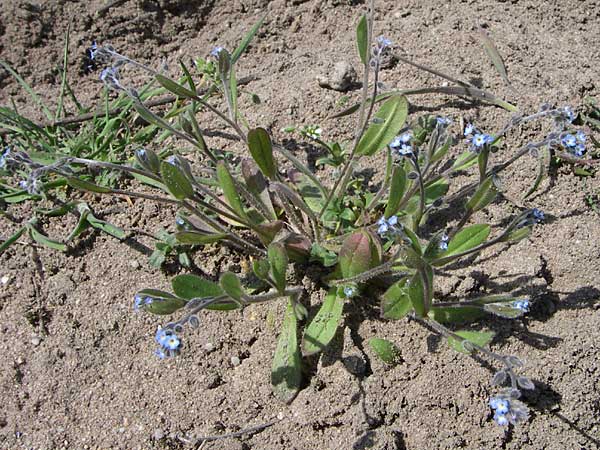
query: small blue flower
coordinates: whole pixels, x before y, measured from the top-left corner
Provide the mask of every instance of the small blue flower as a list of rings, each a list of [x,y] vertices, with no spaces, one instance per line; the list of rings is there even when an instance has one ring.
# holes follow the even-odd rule
[[[379,226],[377,233],[381,236],[383,236],[389,232],[394,233],[399,233],[398,222],[398,216],[392,216],[387,219],[383,216],[376,222]]]
[[[412,135],[409,131],[399,136],[396,136],[390,144],[390,148],[395,151],[401,156],[408,156],[413,154],[413,150],[410,144],[412,139]]]
[[[543,221],[545,220],[545,216],[544,212],[538,209],[539,208],[534,208],[531,212],[533,217],[538,223]]]
[[[5,149],[1,156],[0,157],[0,169],[5,169],[3,168],[7,167],[7,160],[10,156],[11,151],[10,147],[5,147]]]
[[[519,310],[523,311],[524,313],[529,312],[530,308],[530,304],[529,300],[525,299],[521,300],[519,300],[512,302],[512,307]]]
[[[350,298],[354,296],[356,292],[356,289],[352,286],[345,286],[343,291],[345,296],[348,298]]]
[[[185,226],[186,222],[180,217],[177,217],[175,221],[177,225],[181,227]]]
[[[395,216],[391,216],[387,221],[388,225],[391,226],[396,226],[398,223],[398,217],[394,215]]]
[[[20,187],[24,190],[28,190],[29,186],[29,182],[26,180],[21,180],[19,183],[19,187]]]
[[[96,41],[92,41],[91,47],[89,49],[89,56],[90,60],[94,60],[96,58],[97,50],[98,52],[98,47]]]
[[[571,123],[575,120],[575,114],[569,106],[565,106],[567,107],[564,107],[563,112],[567,121]]]
[[[155,337],[156,342],[158,343],[160,348],[155,351],[155,354],[161,359],[170,356],[174,356],[178,353],[181,348],[181,340],[171,329],[158,327]]]
[[[436,121],[439,126],[446,127],[452,124],[452,120],[451,119],[446,117],[438,116],[437,118],[436,116]]]
[[[178,350],[181,344],[180,340],[179,339],[175,334],[170,334],[172,335],[169,335],[165,342],[164,347],[172,351]]]
[[[495,414],[494,416],[494,420],[498,425],[502,426],[506,426],[509,424],[509,420],[508,419],[505,415],[501,414]]]
[[[164,359],[168,356],[166,352],[160,349],[158,349],[154,351],[154,354],[160,359]]]
[[[575,136],[571,134],[567,134],[562,138],[561,142],[564,147],[568,148],[572,148],[576,146],[577,144],[577,140]]]
[[[139,311],[144,301],[143,297],[139,294],[136,294],[134,297],[134,309],[137,313]]]
[[[490,143],[494,140],[492,136],[491,135],[480,133],[476,133],[478,134],[474,134],[471,141],[473,146],[479,149],[485,145]]]
[[[210,53],[210,55],[217,58],[219,57],[219,53],[225,49],[221,46],[215,46]]]
[[[139,149],[135,152],[141,157],[144,158],[146,155],[146,150],[143,148]]]
[[[527,406],[516,398],[509,389],[494,397],[489,400],[489,405],[494,411],[494,420],[498,425],[503,426],[510,424],[516,425],[518,423],[527,420],[529,415]],[[518,389],[516,394],[519,394]]]
[[[585,143],[587,138],[586,137],[585,133],[583,131],[579,130],[576,134],[576,138],[579,143],[583,144]]]
[[[444,233],[440,238],[439,247],[440,250],[445,251],[448,249],[449,236],[448,235]]]
[[[585,148],[584,144],[580,143],[573,149],[573,151],[574,155],[578,157],[582,157],[586,151]]]
[[[469,123],[465,126],[464,135],[466,137],[467,137],[473,134],[476,130],[474,126],[474,125]]]
[[[495,410],[498,414],[502,414],[502,415],[506,414],[509,410],[509,408],[510,404],[508,400],[498,397],[495,397],[491,398],[489,403],[491,408]]]
[[[179,162],[175,156],[176,155],[171,155],[165,159],[165,162],[177,167],[179,166]]]
[[[383,50],[384,49],[391,46],[392,44],[392,42],[390,40],[383,36],[379,36],[377,39],[377,43],[379,48]]]

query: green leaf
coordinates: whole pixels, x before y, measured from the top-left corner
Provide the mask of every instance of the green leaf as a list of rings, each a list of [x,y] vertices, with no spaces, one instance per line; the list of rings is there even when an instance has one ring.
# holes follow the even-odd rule
[[[321,263],[325,267],[329,267],[333,266],[337,263],[338,257],[336,253],[316,243],[312,243],[310,258],[311,261],[317,261]]]
[[[264,259],[261,259],[253,261],[253,271],[256,276],[260,279],[262,280],[266,280],[269,274],[270,269],[270,265],[268,260]]]
[[[87,215],[87,220],[89,224],[93,227],[102,231],[116,238],[121,240],[126,238],[127,234],[123,229],[119,227],[97,218],[91,213]]]
[[[164,76],[160,74],[156,74],[155,77],[159,84],[172,93],[179,97],[187,98],[193,100],[198,98],[197,94],[174,81],[169,78]]]
[[[183,274],[174,277],[171,283],[174,293],[179,297],[187,300],[191,300],[195,298],[204,298],[217,297],[225,294],[223,289],[216,283],[193,274]],[[206,309],[213,310],[230,310],[237,309],[238,305],[231,303],[214,303],[207,306]]]
[[[391,342],[385,339],[377,338],[372,338],[368,341],[370,346],[382,361],[388,364],[393,364],[397,363],[400,357],[400,352],[398,348]]]
[[[226,272],[221,275],[219,282],[220,286],[226,294],[236,301],[241,301],[244,291],[241,285],[239,278],[234,273],[230,272]]]
[[[527,227],[520,228],[510,233],[500,241],[503,242],[509,242],[514,243],[519,241],[529,236],[531,232],[531,227],[529,226],[525,226]]]
[[[382,316],[387,319],[396,320],[401,319],[414,309],[408,294],[408,289],[407,284],[408,278],[404,278],[393,284],[383,295],[381,304]]]
[[[327,346],[334,336],[338,327],[342,314],[344,302],[344,298],[337,295],[337,287],[332,287],[326,295],[320,309],[307,327],[304,334],[302,342],[302,352],[306,357],[320,352]]]
[[[181,200],[192,197],[194,194],[194,190],[190,181],[179,167],[166,161],[162,161],[160,165],[160,171],[162,180],[168,190],[176,199]]]
[[[456,172],[459,171],[465,170],[470,167],[477,163],[478,159],[478,155],[471,151],[466,151],[458,156],[454,162],[452,166],[452,170]]]
[[[175,237],[179,243],[187,245],[205,245],[214,243],[222,240],[226,238],[227,234],[223,233],[207,234],[194,231],[183,231],[175,233]]]
[[[474,194],[472,198],[467,202],[466,208],[472,211],[472,212],[476,212],[482,209],[492,202],[495,198],[498,192],[493,182],[492,177],[488,177],[482,182],[477,190]]]
[[[368,25],[367,18],[366,14],[363,14],[360,19],[356,31],[357,47],[360,59],[363,65],[368,65]]]
[[[494,43],[485,30],[480,26],[478,26],[478,30],[485,50],[492,62],[497,71],[508,86],[510,86],[510,83],[503,60]]]
[[[298,345],[297,330],[297,319],[295,314],[292,300],[290,299],[287,306],[272,364],[271,375],[271,381],[274,394],[281,400],[287,403],[291,402],[300,389],[302,380],[301,361]]]
[[[391,178],[390,193],[384,214],[387,219],[398,212],[400,203],[405,193],[407,182],[406,173],[402,165],[395,165],[392,174]]]
[[[473,306],[442,307],[437,307],[433,306],[431,310],[429,311],[428,316],[433,320],[440,323],[455,323],[472,322],[486,315],[481,307]]]
[[[341,272],[343,278],[349,278],[358,275],[375,267],[381,263],[382,251],[379,240],[366,230],[362,230],[353,233],[345,239],[339,253],[338,261]]]
[[[247,48],[253,38],[264,21],[267,15],[264,15],[248,32],[237,47],[233,52],[231,56],[231,63],[235,64],[242,54]]]
[[[424,288],[424,284],[420,273],[416,272],[412,277],[409,282],[408,289],[408,295],[413,308],[415,312],[418,317],[423,317],[427,314],[426,302],[427,304],[426,292]]]
[[[370,156],[386,146],[392,141],[396,134],[402,127],[406,119],[408,112],[408,102],[404,96],[393,96],[384,102],[380,109],[374,116],[375,122],[371,124],[362,137],[357,146],[356,150],[356,154]]]
[[[27,227],[26,226],[21,228],[11,236],[5,240],[5,241],[0,244],[0,254],[2,254],[6,249],[20,238],[22,234],[26,231]]]
[[[494,332],[485,332],[463,331],[458,331],[454,333],[459,336],[465,340],[460,340],[453,337],[449,337],[448,340],[449,345],[458,352],[470,354],[473,350],[469,349],[468,343],[472,343],[481,347],[484,347],[490,343],[493,338],[495,334]]]
[[[84,191],[99,193],[108,193],[113,191],[110,188],[99,186],[95,184],[78,178],[72,177],[67,177],[67,183],[72,187]]]
[[[142,303],[142,307],[146,310],[154,314],[163,315],[171,314],[176,311],[182,308],[186,305],[187,301],[164,291],[152,289],[144,289],[137,292],[136,297],[140,296],[143,300]],[[151,299],[151,303],[146,303],[147,298]]]
[[[276,242],[272,242],[268,247],[267,254],[270,266],[270,274],[279,293],[282,294],[285,290],[287,281],[286,280],[287,267],[289,262],[287,253],[283,244]]]
[[[62,251],[67,251],[67,246],[65,244],[51,239],[45,235],[36,230],[33,226],[28,226],[30,237],[36,242],[46,246],[52,249]]]
[[[226,165],[221,160],[217,165],[217,179],[229,206],[236,212],[241,219],[248,220],[248,218],[246,214],[236,188],[235,181],[231,175]]]
[[[488,224],[476,224],[465,228],[459,232],[452,238],[448,244],[448,247],[446,251],[443,255],[444,257],[456,255],[471,250],[484,242],[490,234],[491,228]]]
[[[276,180],[277,169],[273,155],[273,150],[270,137],[267,131],[262,128],[257,128],[249,131],[248,136],[248,146],[252,157],[264,175],[272,180]]]

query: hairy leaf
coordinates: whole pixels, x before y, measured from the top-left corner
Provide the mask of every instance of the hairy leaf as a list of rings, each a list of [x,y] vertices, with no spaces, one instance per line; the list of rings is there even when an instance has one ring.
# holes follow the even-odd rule
[[[321,352],[329,343],[335,334],[339,324],[343,310],[344,300],[342,296],[337,295],[337,287],[332,287],[326,295],[322,305],[317,314],[306,328],[302,342],[302,353],[307,356]]]
[[[394,96],[385,101],[374,117],[374,121],[365,132],[358,144],[356,150],[356,155],[361,155],[370,156],[386,146],[392,141],[396,134],[402,127],[406,119],[408,112],[408,103],[404,96]]]
[[[287,403],[291,402],[300,389],[302,377],[300,352],[298,347],[297,328],[297,319],[295,314],[292,300],[289,299],[273,360],[271,372],[271,381],[274,393],[279,399]]]

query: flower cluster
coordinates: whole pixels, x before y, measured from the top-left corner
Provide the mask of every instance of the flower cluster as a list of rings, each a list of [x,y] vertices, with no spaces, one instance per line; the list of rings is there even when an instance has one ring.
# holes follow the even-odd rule
[[[582,157],[585,152],[585,148],[586,136],[582,131],[577,131],[576,135],[570,134],[566,134],[561,138],[561,144],[565,149],[573,154],[578,157]]]
[[[472,124],[467,124],[464,131],[464,136],[466,137],[466,141],[471,144],[470,148],[472,152],[478,153],[487,145],[491,144],[494,140],[494,137],[488,134],[483,133],[479,130]]]
[[[401,157],[413,155],[413,149],[411,143],[412,139],[412,135],[409,131],[403,134],[394,138],[393,140],[389,145],[391,149]]]
[[[509,424],[509,423],[515,425],[520,422],[527,420],[529,416],[529,414],[527,406],[516,398],[521,393],[516,389],[509,389],[490,399],[489,404],[494,411],[494,420],[498,425],[505,426]]]
[[[397,234],[401,232],[401,225],[398,221],[398,217],[394,215],[387,219],[383,216],[377,221],[377,225],[379,225],[377,233],[382,237],[388,233]]]
[[[158,327],[155,337],[156,342],[159,344],[159,348],[154,353],[161,359],[168,357],[176,356],[179,352],[182,344],[180,339],[173,330],[166,328]]]
[[[438,245],[440,250],[445,251],[448,249],[449,236],[448,235],[444,233],[441,237]]]
[[[437,126],[445,128],[451,125],[452,124],[452,120],[450,118],[439,116],[436,117],[436,122]]]

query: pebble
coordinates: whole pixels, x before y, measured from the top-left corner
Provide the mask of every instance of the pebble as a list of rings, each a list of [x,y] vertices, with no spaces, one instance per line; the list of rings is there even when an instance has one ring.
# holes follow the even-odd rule
[[[129,263],[130,267],[137,270],[138,269],[140,268],[140,263],[136,260],[131,260]]]
[[[164,435],[165,436],[164,432],[160,429],[155,429],[153,433],[153,439],[157,441],[163,439]]]
[[[41,338],[34,336],[31,340],[32,345],[36,346],[36,347],[40,345],[41,341]]]
[[[232,365],[235,367],[235,366],[239,366],[241,362],[239,357],[236,356],[232,356],[230,360]]]
[[[341,61],[334,64],[333,67],[329,67],[326,74],[317,76],[317,81],[321,87],[343,92],[345,92],[357,83],[357,75],[355,70],[349,62],[345,61]]]
[[[212,352],[215,348],[214,344],[213,344],[209,342],[204,345],[204,350],[207,352]]]
[[[3,275],[0,279],[0,283],[3,285],[5,285],[9,283],[10,281],[10,276],[8,275]]]

